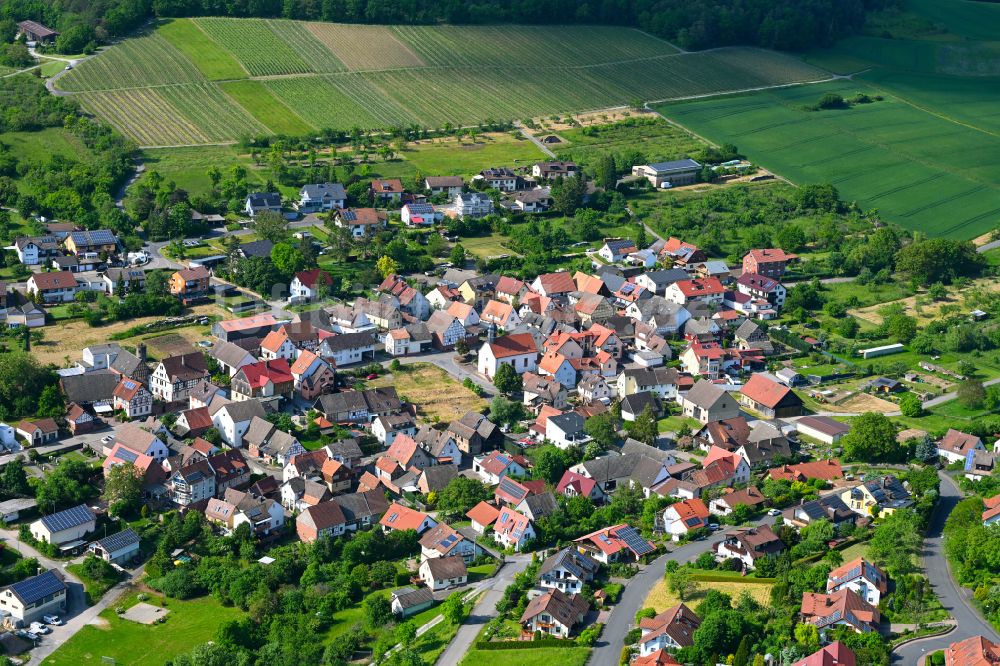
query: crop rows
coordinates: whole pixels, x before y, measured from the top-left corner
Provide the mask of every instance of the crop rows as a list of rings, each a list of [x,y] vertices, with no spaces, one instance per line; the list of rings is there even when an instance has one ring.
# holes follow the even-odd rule
[[[279,39],[284,42],[307,63],[313,71],[321,73],[343,71],[345,66],[327,46],[322,42],[307,28],[308,24],[298,22],[282,20],[268,21],[268,26],[272,29]]]
[[[316,126],[340,129],[380,127],[386,127],[413,122],[410,117],[384,97],[369,88],[366,82],[355,75],[332,75],[327,77],[315,76],[269,80],[265,82],[266,87],[276,96],[282,99],[306,121]]]
[[[554,67],[584,65],[654,57],[677,52],[668,43],[632,29],[609,27],[482,26],[397,26],[394,31],[429,64],[441,66],[475,66]]]
[[[252,76],[266,76],[295,73],[306,73],[312,70],[269,26],[268,21],[256,19],[200,18],[195,20],[208,34],[237,58]]]
[[[306,23],[308,30],[329,49],[351,70],[365,70],[388,69],[424,66],[426,63],[387,26],[334,24],[330,23]]]
[[[115,91],[89,92],[80,95],[84,107],[105,119],[124,134],[143,146],[194,144],[210,143],[211,139],[197,126],[189,120],[155,88],[146,88]]]
[[[255,119],[239,105],[233,104],[231,99],[224,95],[215,84],[205,83],[201,84],[170,86],[158,89],[160,93],[178,109],[213,142],[236,141],[241,135],[266,133],[270,130]]]
[[[74,70],[58,80],[58,88],[69,91],[105,90],[202,81],[203,77],[196,66],[159,34],[154,33],[136,39],[126,40],[98,56],[78,64]]]

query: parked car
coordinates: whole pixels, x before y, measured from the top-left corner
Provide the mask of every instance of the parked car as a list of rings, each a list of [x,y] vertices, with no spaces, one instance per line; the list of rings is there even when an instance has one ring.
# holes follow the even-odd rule
[[[720,525],[717,523],[709,523],[708,528],[712,531],[716,531],[720,529]]]
[[[33,633],[42,635],[47,634],[51,632],[50,628],[44,624],[39,622],[34,622],[29,626],[29,631]]]
[[[777,516],[781,515],[781,511],[775,508],[773,508],[768,511],[768,515],[773,516]]]
[[[366,376],[367,381],[368,380],[373,380],[378,378],[378,374],[376,373],[372,373]]]
[[[23,629],[16,632],[16,635],[34,642],[39,640],[39,635]]]
[[[46,615],[41,619],[47,624],[55,626],[62,626],[63,622],[58,615]]]
[[[110,434],[105,436],[101,438],[101,442],[106,445],[111,443],[114,439],[114,435]]]

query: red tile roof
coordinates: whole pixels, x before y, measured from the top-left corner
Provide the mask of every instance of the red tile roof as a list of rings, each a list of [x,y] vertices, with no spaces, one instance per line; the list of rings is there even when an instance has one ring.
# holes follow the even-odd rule
[[[791,666],[856,666],[856,658],[853,652],[845,645],[839,641],[835,641],[801,660],[796,662]]]
[[[694,298],[699,296],[712,295],[720,295],[724,294],[726,290],[718,278],[712,278],[685,280],[677,281],[676,286],[686,298]]]
[[[567,488],[572,488],[579,495],[589,497],[596,485],[596,480],[584,476],[570,470],[566,470],[556,487],[556,493],[564,495]]]
[[[994,643],[982,636],[976,636],[951,644],[945,651],[945,666],[995,666],[1000,665],[1000,644]]]
[[[768,470],[768,475],[774,480],[802,481],[815,478],[830,481],[842,478],[843,474],[841,465],[838,459],[823,460],[807,462],[790,465],[786,465]]]
[[[490,346],[493,354],[497,359],[526,354],[537,353],[537,348],[534,339],[530,333],[520,333],[518,334],[506,335],[496,339]]]
[[[283,358],[260,362],[244,366],[240,370],[244,375],[251,388],[260,388],[264,386],[270,381],[276,384],[293,382],[290,367],[287,360]]]
[[[753,374],[741,389],[741,394],[755,402],[769,408],[775,408],[792,392],[790,388],[773,380],[762,374]]]
[[[393,502],[382,517],[380,521],[380,525],[391,530],[418,530],[422,524],[427,518],[427,514]]]
[[[56,271],[58,272],[39,273],[32,275],[31,279],[39,290],[46,290],[75,288],[77,285],[76,280],[72,273],[68,271]]]
[[[478,524],[486,526],[492,524],[499,516],[499,510],[485,501],[482,501],[467,512],[466,516]]]
[[[295,274],[295,277],[305,286],[311,289],[315,286],[320,276],[323,276],[326,285],[331,285],[331,279],[329,273],[321,269],[310,269],[312,270],[301,271]]]

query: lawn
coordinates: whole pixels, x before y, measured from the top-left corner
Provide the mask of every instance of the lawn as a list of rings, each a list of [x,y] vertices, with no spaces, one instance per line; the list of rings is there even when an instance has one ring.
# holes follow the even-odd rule
[[[461,662],[459,666],[585,666],[590,656],[590,649],[581,647],[504,650],[470,650]]]
[[[406,160],[413,164],[418,172],[425,175],[458,175],[467,176],[475,174],[485,168],[499,166],[516,167],[547,159],[535,144],[519,135],[515,138],[506,133],[488,133],[477,136],[474,142],[467,139],[459,140],[453,138],[433,139],[412,143],[407,146],[403,153]]]
[[[770,605],[770,593],[773,583],[769,582],[753,582],[754,579],[734,576],[734,581],[716,582],[695,581],[697,591],[683,602],[693,608],[703,598],[709,589],[713,589],[731,596],[734,601],[746,590],[753,598],[763,605]],[[666,579],[661,579],[656,583],[647,596],[643,604],[643,608],[652,607],[659,613],[682,602],[677,595],[669,590]],[[710,572],[716,574],[720,572]]]
[[[102,598],[106,592],[114,586],[120,579],[120,577],[108,579],[94,579],[89,577],[84,574],[82,564],[73,564],[66,567],[67,570],[80,579],[84,586],[88,604],[91,605]]]
[[[91,153],[78,138],[61,128],[45,128],[39,131],[27,132],[9,132],[0,134],[0,140],[9,147],[10,153],[19,161],[37,162],[41,160],[46,160],[51,156],[59,156],[76,159],[88,157]]]
[[[686,426],[692,430],[698,430],[702,425],[695,419],[678,415],[673,415],[658,421],[658,431],[662,433],[669,432],[677,432]]]
[[[185,601],[169,600],[166,607],[170,610],[165,623],[147,626],[121,619],[112,608],[103,611],[96,622],[85,626],[43,662],[44,666],[79,666],[83,664],[100,664],[104,658],[111,658],[117,666],[141,666],[152,662],[161,663],[212,639],[220,625],[243,615],[240,609],[225,607],[209,596]],[[136,602],[133,594],[126,605]],[[158,597],[154,597],[149,602],[156,605]]]
[[[859,557],[867,557],[868,551],[868,546],[867,542],[858,542],[840,551],[844,562],[849,562]]]
[[[164,177],[165,181],[174,181],[178,187],[187,191],[193,196],[204,196],[211,191],[211,181],[207,174],[210,168],[214,166],[219,168],[225,176],[236,166],[247,168],[249,184],[264,184],[264,179],[257,176],[254,165],[248,156],[240,155],[232,146],[202,146],[166,149],[147,149],[142,151],[142,158],[147,172],[155,171]]]
[[[496,233],[485,236],[469,237],[463,237],[458,242],[465,248],[466,252],[475,256],[485,258],[496,257],[503,254],[513,255],[517,254],[503,244],[508,240],[507,237]]]
[[[705,143],[684,130],[661,119],[660,117],[640,116],[618,121],[559,131],[558,135],[568,143],[557,145],[554,149],[560,158],[594,165],[598,156],[638,150],[651,162],[673,160],[695,155],[705,147]]]
[[[416,405],[420,417],[435,422],[449,422],[459,419],[470,411],[483,411],[487,406],[488,402],[463,386],[442,369],[429,363],[416,363],[402,366],[399,372],[384,375],[368,383],[370,387],[387,386],[394,386],[401,398]]]

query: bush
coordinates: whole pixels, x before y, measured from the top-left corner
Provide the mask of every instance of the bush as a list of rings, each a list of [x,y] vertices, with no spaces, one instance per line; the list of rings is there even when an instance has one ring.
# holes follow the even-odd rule
[[[577,645],[585,647],[591,647],[601,635],[604,625],[600,623],[597,623],[583,630],[576,639]]]
[[[606,597],[606,603],[611,604],[619,603],[624,587],[622,584],[610,583],[603,587]]]

